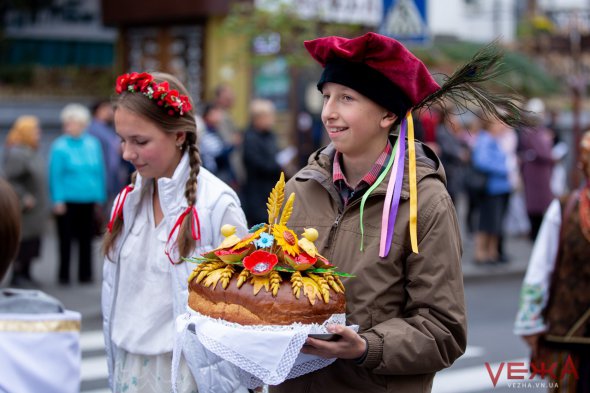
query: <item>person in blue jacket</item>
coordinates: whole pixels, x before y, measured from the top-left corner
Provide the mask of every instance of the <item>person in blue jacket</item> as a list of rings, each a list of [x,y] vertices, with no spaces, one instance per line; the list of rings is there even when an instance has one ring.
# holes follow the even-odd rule
[[[49,156],[49,184],[52,209],[57,221],[59,244],[59,266],[58,279],[60,284],[66,285],[70,283],[70,258],[72,242],[76,239],[79,247],[79,258],[78,279],[79,283],[88,283],[93,281],[91,244],[96,227],[95,221],[101,205],[106,201],[106,181],[102,149],[99,140],[86,132],[90,119],[90,114],[87,108],[79,104],[68,104],[62,111],[60,115],[63,127],[63,134],[52,143]]]
[[[481,196],[479,222],[475,240],[475,264],[494,264],[499,260],[498,250],[498,242],[502,232],[506,196],[511,192],[511,186],[508,175],[507,158],[496,139],[499,135],[503,133],[506,126],[497,120],[485,120],[481,131],[479,132],[473,149],[472,160],[474,167],[487,175],[487,181],[485,193]]]

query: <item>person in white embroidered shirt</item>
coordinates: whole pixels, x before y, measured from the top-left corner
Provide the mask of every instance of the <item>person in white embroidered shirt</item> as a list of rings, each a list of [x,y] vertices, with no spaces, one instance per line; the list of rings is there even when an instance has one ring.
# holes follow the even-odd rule
[[[527,271],[522,284],[519,307],[514,326],[514,333],[522,338],[531,349],[531,367],[548,366],[553,370],[548,377],[551,382],[551,392],[590,392],[590,293],[587,289],[590,284],[590,194],[590,131],[586,131],[581,138],[579,146],[579,167],[583,173],[584,181],[581,187],[562,197],[552,201],[545,214],[531,254]]]
[[[194,360],[197,355],[188,340],[183,348],[183,357],[176,381],[172,381],[172,353],[174,341],[174,322],[177,316],[185,312],[187,297],[187,279],[195,265],[182,261],[184,257],[194,256],[217,246],[222,240],[220,229],[223,224],[235,225],[240,236],[247,232],[245,217],[236,194],[225,184],[201,166],[194,113],[186,88],[172,75],[161,73],[130,73],[117,78],[115,109],[115,129],[121,140],[123,159],[133,164],[136,170],[133,182],[116,197],[104,241],[105,257],[103,279],[103,320],[109,370],[109,382],[114,392],[158,392],[171,391],[171,385],[176,384],[179,392],[197,392],[199,383],[199,371]],[[240,391],[239,381],[230,373],[224,373],[223,362],[210,365],[219,371],[218,391]]]

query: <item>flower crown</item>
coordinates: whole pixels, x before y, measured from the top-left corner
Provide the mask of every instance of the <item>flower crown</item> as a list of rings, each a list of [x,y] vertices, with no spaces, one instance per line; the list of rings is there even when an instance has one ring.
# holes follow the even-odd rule
[[[140,73],[134,72],[121,75],[116,79],[116,93],[121,94],[125,92],[141,93],[150,99],[156,101],[157,105],[167,109],[167,113],[173,117],[177,113],[180,117],[193,108],[189,99],[186,95],[182,95],[176,90],[171,90],[167,81],[160,83],[156,83],[152,75],[146,72]]]

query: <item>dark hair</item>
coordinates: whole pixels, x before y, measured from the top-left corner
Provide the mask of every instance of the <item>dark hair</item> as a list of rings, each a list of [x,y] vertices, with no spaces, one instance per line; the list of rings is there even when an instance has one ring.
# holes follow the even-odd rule
[[[206,103],[203,108],[201,116],[204,120],[210,113],[211,112],[215,110],[220,108],[214,103]]]
[[[140,93],[132,92],[124,92],[113,98],[114,109],[123,108],[140,116],[157,125],[162,129],[169,133],[186,132],[186,137],[181,151],[188,151],[189,155],[190,173],[185,188],[185,197],[189,206],[194,206],[196,202],[197,184],[197,177],[200,170],[201,162],[197,140],[197,130],[194,109],[187,111],[182,115],[171,115],[164,109],[158,106],[157,102]],[[191,235],[189,215],[183,221],[178,234],[177,242],[180,255],[186,258],[195,246],[195,242]],[[185,95],[190,98],[187,90],[177,78],[167,73],[153,72],[152,75],[156,83],[168,82],[171,89],[177,90],[181,95]],[[116,217],[111,232],[106,232],[103,243],[103,250],[109,258],[114,242],[121,232],[123,221],[120,217]],[[132,176],[132,183],[135,183],[135,176]],[[191,106],[194,107],[191,99]]]
[[[111,105],[111,101],[107,99],[100,99],[96,101],[90,106],[90,110],[93,117],[96,116],[96,115],[98,111],[102,106],[106,104]]]
[[[21,215],[19,202],[16,194],[8,182],[0,178],[0,237],[1,241],[0,250],[0,282],[4,276],[18,249],[21,229]]]

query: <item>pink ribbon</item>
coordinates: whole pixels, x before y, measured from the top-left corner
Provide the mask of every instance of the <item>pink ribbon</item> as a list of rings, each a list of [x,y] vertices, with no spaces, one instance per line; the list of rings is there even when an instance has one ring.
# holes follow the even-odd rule
[[[387,256],[390,250],[395,223],[399,206],[399,201],[401,193],[401,188],[403,181],[403,176],[405,156],[405,149],[406,119],[404,118],[401,125],[401,131],[398,137],[398,148],[396,152],[386,195],[382,217],[381,235],[379,256],[383,258]]]

